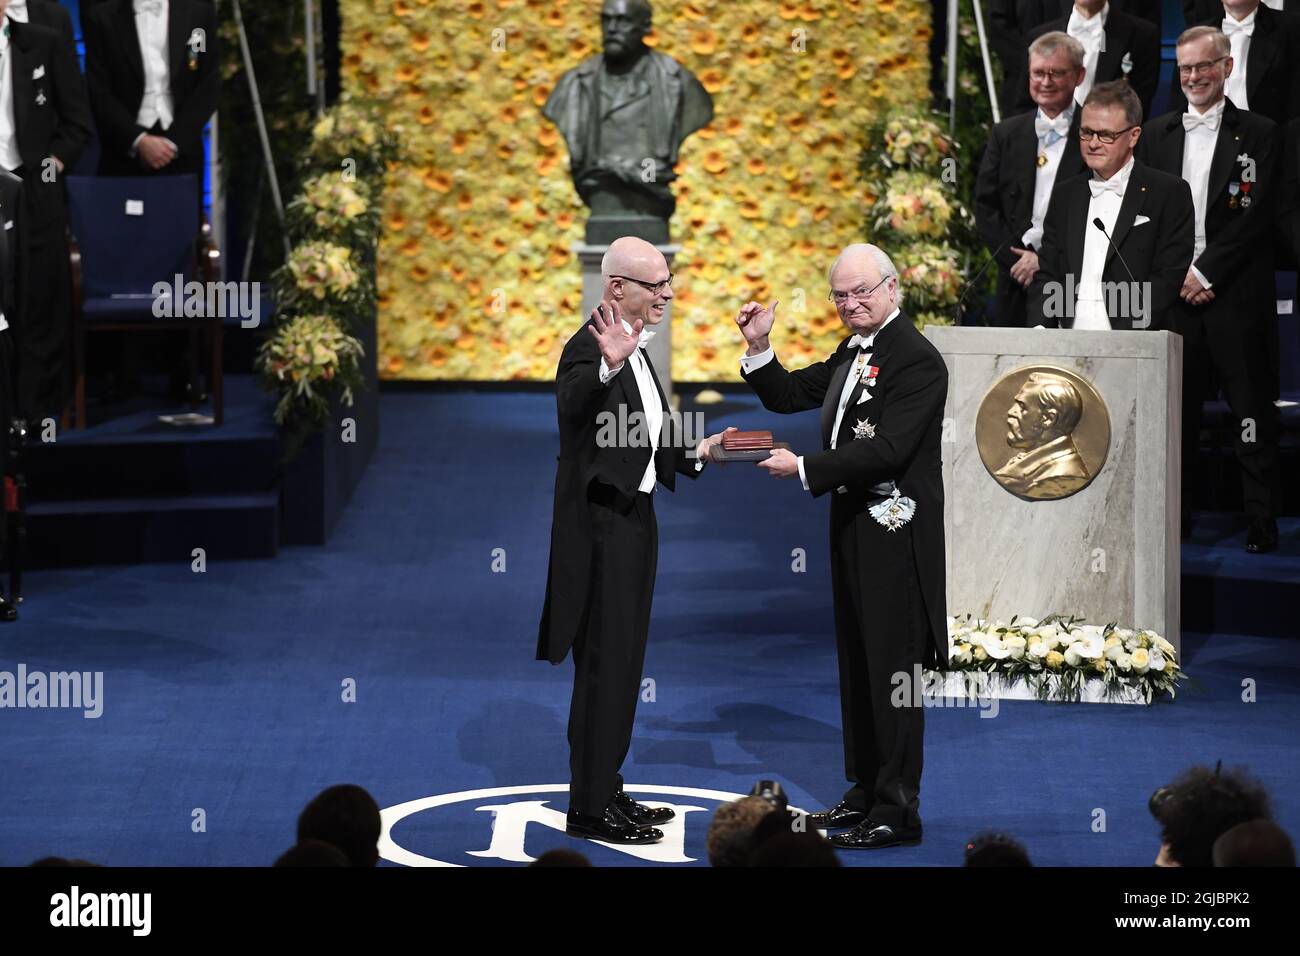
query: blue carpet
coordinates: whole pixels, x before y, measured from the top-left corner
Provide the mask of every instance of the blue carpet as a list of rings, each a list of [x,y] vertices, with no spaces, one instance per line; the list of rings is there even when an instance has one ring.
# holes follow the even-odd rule
[[[320,788],[343,781],[365,785],[385,807],[438,795],[499,788],[542,788],[567,781],[566,719],[572,668],[532,660],[545,574],[556,444],[553,399],[544,393],[385,392],[380,450],[328,548],[285,548],[275,561],[212,562],[198,574],[186,562],[31,574],[21,622],[0,629],[0,669],[104,671],[104,713],[96,720],[69,710],[1,710],[0,864],[16,865],[51,852],[117,865],[266,865],[293,842],[296,813]],[[760,777],[776,778],[804,809],[833,802],[843,790],[837,687],[827,568],[825,503],[741,465],[711,469],[699,481],[657,498],[662,554],[645,675],[654,681],[654,701],[641,703],[626,777],[630,785],[744,793]],[[965,839],[984,826],[1020,835],[1039,864],[1149,865],[1159,842],[1145,805],[1149,793],[1191,762],[1246,764],[1271,787],[1283,827],[1300,836],[1294,728],[1300,715],[1300,642],[1289,638],[1186,633],[1185,664],[1195,681],[1177,701],[1148,708],[1003,701],[995,720],[956,708],[928,710],[922,803],[926,842],[918,848],[843,856],[847,865],[958,864]],[[408,816],[392,832],[399,845],[422,856],[463,865],[491,864],[492,814],[479,808],[528,799],[563,812],[563,792],[465,799]],[[638,863],[637,859],[531,824],[525,846],[531,856],[556,846],[578,846],[600,863]],[[643,794],[701,808],[686,815],[684,856],[701,861],[706,820],[717,798]],[[747,396],[710,409],[708,425],[771,426],[771,419]],[[816,415],[782,420],[782,435],[801,448],[816,442]],[[1245,678],[1258,683],[1258,703],[1240,701]],[[794,548],[806,549],[807,573],[790,569]],[[340,700],[347,680],[356,681],[356,703]],[[491,570],[497,548],[505,549],[505,573]]]

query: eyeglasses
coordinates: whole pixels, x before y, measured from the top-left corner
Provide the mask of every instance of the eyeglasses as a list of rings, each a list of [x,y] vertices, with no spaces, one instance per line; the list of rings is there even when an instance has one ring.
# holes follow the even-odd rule
[[[1040,69],[1030,71],[1030,78],[1036,82],[1044,82],[1050,78],[1055,81],[1060,81],[1075,71],[1071,70],[1061,69],[1046,70]]]
[[[672,286],[674,276],[670,273],[668,278],[657,283],[652,283],[626,276],[618,275],[613,275],[609,278],[615,278],[633,282],[648,290],[655,295],[660,295],[668,288]]]
[[[1079,132],[1080,139],[1085,142],[1089,142],[1095,136],[1099,139],[1101,143],[1109,145],[1115,143],[1120,136],[1129,131],[1138,127],[1130,126],[1118,131],[1095,130],[1087,127],[1080,127]]]
[[[1180,77],[1189,77],[1198,73],[1208,73],[1218,64],[1229,58],[1227,55],[1213,60],[1203,61],[1189,65],[1177,65],[1177,70]]]
[[[827,297],[838,306],[845,305],[850,298],[862,303],[882,285],[891,278],[896,278],[892,275],[886,275],[877,284],[869,289],[861,287],[851,292],[831,291]]]

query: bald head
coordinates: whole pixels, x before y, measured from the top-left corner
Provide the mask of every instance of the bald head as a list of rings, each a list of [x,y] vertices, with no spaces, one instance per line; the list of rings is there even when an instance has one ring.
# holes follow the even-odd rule
[[[607,284],[611,276],[629,276],[647,281],[658,281],[662,276],[653,275],[658,271],[668,271],[663,255],[651,243],[636,237],[622,237],[615,240],[610,246],[602,259],[601,273]]]
[[[653,244],[636,237],[620,237],[610,245],[602,260],[603,300],[618,303],[627,322],[634,323],[638,317],[647,325],[658,324],[666,314],[667,304],[674,296],[669,281],[671,277],[665,258]]]

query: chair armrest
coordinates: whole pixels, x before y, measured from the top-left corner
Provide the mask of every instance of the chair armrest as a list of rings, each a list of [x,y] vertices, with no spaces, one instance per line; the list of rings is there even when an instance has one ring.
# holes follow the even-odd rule
[[[201,218],[200,233],[196,241],[196,274],[203,282],[215,282],[220,280],[220,251],[213,236],[212,228],[205,214]]]
[[[67,235],[69,255],[72,303],[74,319],[79,319],[82,314],[84,299],[84,281],[82,263],[82,256],[79,244],[74,233],[69,229]]]

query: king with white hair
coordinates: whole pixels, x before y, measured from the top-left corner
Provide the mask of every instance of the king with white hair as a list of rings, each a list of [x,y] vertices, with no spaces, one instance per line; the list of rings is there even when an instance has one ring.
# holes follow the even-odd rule
[[[829,271],[830,297],[848,334],[828,359],[792,372],[780,365],[769,339],[778,304],[746,303],[735,319],[749,347],[741,360],[742,375],[768,410],[782,414],[820,410],[823,447],[800,454],[781,448],[757,465],[778,478],[797,478],[807,493],[830,496],[831,580],[838,652],[847,792],[832,809],[810,815],[813,827],[843,830],[829,839],[844,849],[871,849],[919,842],[923,831],[919,809],[923,724],[920,693],[896,694],[900,680],[910,687],[926,668],[948,661],[941,440],[948,376],[943,358],[903,312],[898,272],[887,254],[875,245],[855,244],[844,249]]]

